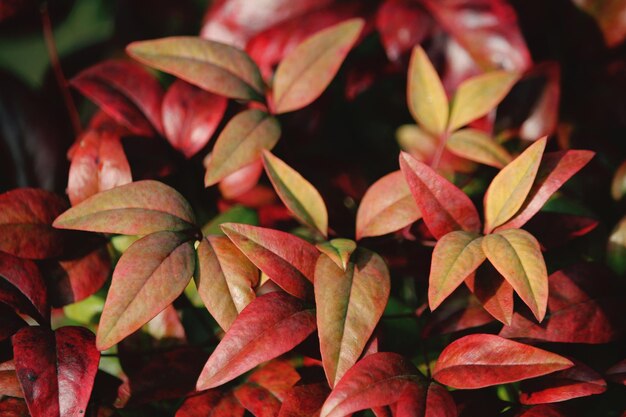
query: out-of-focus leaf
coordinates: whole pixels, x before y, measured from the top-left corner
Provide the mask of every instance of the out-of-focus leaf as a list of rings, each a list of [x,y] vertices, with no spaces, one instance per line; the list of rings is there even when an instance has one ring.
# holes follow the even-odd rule
[[[548,279],[546,267],[538,241],[529,233],[520,229],[510,229],[485,236],[482,242],[482,247],[487,258],[498,271],[511,285],[519,296],[529,307],[539,322],[543,320],[546,312],[548,297]]]
[[[419,45],[413,51],[409,67],[407,91],[407,97],[409,110],[416,121],[428,131],[437,136],[443,134],[446,128],[449,113],[447,96],[439,77],[431,62],[423,49]]]
[[[620,200],[626,193],[626,161],[624,161],[618,168],[615,173],[613,179],[611,186],[611,194],[614,200]]]
[[[508,340],[498,336],[486,334],[473,334],[456,340],[445,348],[438,359],[433,374],[434,379],[443,384],[457,389],[473,389],[513,382],[544,375],[557,371],[569,368],[574,365],[571,361],[559,355],[528,345]]]
[[[619,274],[622,275],[626,273],[626,216],[620,220],[620,221],[614,228],[611,233],[608,240],[606,257],[607,255],[607,261],[611,268]]]
[[[502,168],[513,159],[507,151],[487,134],[478,130],[469,128],[454,132],[447,140],[446,146],[449,151],[461,157],[498,168]]]
[[[396,171],[379,179],[368,189],[362,199],[357,212],[356,229],[356,237],[358,241],[365,237],[378,236],[393,232],[411,224],[421,218],[421,214],[401,171]]]
[[[421,44],[423,39],[427,36],[432,27],[432,22],[425,10],[416,3],[409,0],[387,0],[378,8],[376,18],[376,27],[380,36],[388,58],[392,61],[398,61],[402,55],[410,50],[415,45]]]
[[[163,127],[166,138],[174,148],[180,151],[188,158],[200,151],[209,141],[221,121],[227,106],[227,101],[224,97],[201,90],[181,80],[177,80],[170,87],[163,98],[162,113]]]
[[[224,234],[220,226],[225,223],[236,223],[254,225],[258,225],[258,216],[256,211],[241,205],[236,205],[221,213],[212,219],[212,220],[202,227],[202,232],[204,236],[222,234]]]
[[[265,170],[277,193],[285,205],[294,215],[299,220],[303,223],[317,230],[325,237],[327,236],[328,222],[328,215],[325,203],[322,197],[312,184],[305,179],[295,170],[278,158],[267,151],[263,151],[263,161]]]
[[[345,271],[326,255],[319,256],[315,271],[315,299],[317,307],[317,322],[321,353],[325,372],[331,387],[335,385],[350,368],[356,363],[382,315],[388,299],[390,288],[390,279],[388,269],[382,258],[378,255],[365,249],[357,248]]]
[[[485,233],[489,233],[495,228],[503,224],[517,213],[523,204],[530,191],[537,174],[546,142],[546,138],[542,138],[534,143],[498,173],[491,183],[484,197],[485,215]]]
[[[519,137],[526,140],[535,140],[540,137],[552,135],[557,128],[559,117],[559,110],[561,91],[561,76],[560,67],[551,61],[545,64],[532,68],[540,74],[544,74],[546,80],[542,90],[539,96],[533,104],[530,113],[519,128]]]
[[[187,398],[182,404],[176,413],[175,417],[243,417],[245,410],[231,392],[226,393],[222,393],[217,390],[209,390]]]
[[[572,416],[566,412],[556,405],[550,404],[544,404],[542,405],[538,405],[530,408],[524,409],[515,414],[515,417],[568,417]]]
[[[524,381],[521,385],[520,403],[528,405],[566,401],[572,399],[601,393],[606,391],[606,383],[597,372],[580,362],[574,361],[574,366],[570,368],[540,378]]]
[[[100,355],[95,347],[93,334],[88,329],[77,327],[61,327],[54,332],[44,327],[26,327],[12,337],[15,367],[30,414],[34,417],[47,417],[70,416],[85,414],[98,367]]]
[[[255,299],[244,309],[231,326],[222,340],[213,352],[206,364],[197,382],[197,390],[203,390],[219,386],[231,380],[261,363],[274,358],[290,350],[301,342],[315,330],[315,313],[311,310],[306,310],[302,302],[282,292],[278,291],[269,293]]]
[[[235,397],[244,408],[256,417],[274,417],[278,415],[282,403],[274,396],[264,388],[257,385],[249,384],[245,383],[235,388],[233,392]]]
[[[227,330],[240,312],[255,298],[255,288],[259,281],[259,273],[257,269],[226,236],[210,236],[202,240],[197,250],[198,256],[198,264],[195,276],[196,284],[199,294],[207,308],[223,330]]]
[[[408,154],[403,152],[400,156],[400,166],[428,229],[436,238],[440,238],[452,231],[461,230],[476,232],[480,232],[480,220],[475,207],[467,195],[451,183],[439,175],[431,168],[412,157]]]
[[[153,136],[155,129],[157,133],[162,133],[161,114],[161,105],[163,94],[161,87],[153,75],[140,66],[132,62],[117,60],[110,60],[98,64],[83,71],[71,80],[71,85],[97,104],[116,121],[123,125],[135,134],[142,136]]]
[[[3,396],[7,396],[19,398],[23,398],[24,396],[22,389],[15,370],[15,364],[13,360],[12,360],[0,363],[0,390]],[[0,407],[0,415],[4,415],[1,413],[2,409]]]
[[[326,383],[318,383],[314,384],[299,385],[292,388],[286,395],[279,413],[277,417],[310,417],[319,415],[323,404],[328,396],[330,391]]]
[[[280,138],[281,130],[279,123],[275,118],[260,110],[250,109],[240,113],[230,120],[218,137],[206,168],[205,183],[207,187],[213,185],[224,178],[261,157],[263,150],[271,150],[276,144]]]
[[[27,188],[20,188],[0,195],[0,250],[22,258],[35,259],[43,259],[57,257],[63,253],[66,236],[63,232],[56,230],[52,227],[52,221],[68,207],[67,203],[57,195],[43,190]]]
[[[101,350],[107,349],[141,327],[171,303],[181,294],[191,278],[195,267],[195,255],[193,246],[185,234],[167,231],[150,234],[135,242],[122,256],[116,266],[99,325],[97,336],[97,347]]]
[[[427,383],[416,368],[407,360],[395,353],[381,352],[383,353],[375,353],[364,358],[351,368],[337,384],[323,405],[320,417],[343,417],[364,409],[388,405],[397,401],[408,387],[416,387],[424,403],[426,399]]]
[[[446,388],[434,382],[430,384],[427,392],[426,403],[425,417],[457,417],[457,408],[454,400]]]
[[[318,244],[315,247],[327,256],[338,266],[345,271],[347,269],[348,263],[352,255],[357,248],[357,246],[355,242],[349,239],[337,238],[324,243]]]
[[[606,44],[610,47],[617,47],[626,37],[626,24],[623,17],[626,13],[626,4],[617,0],[572,0],[577,6],[594,17],[603,33]]]
[[[0,303],[0,341],[3,341],[9,338],[23,327],[28,325],[14,309],[3,303]],[[5,388],[3,384],[8,383],[4,380],[8,377],[3,372],[0,363],[0,392],[4,392]],[[11,395],[10,392],[4,395]]]
[[[134,235],[143,235],[164,230],[179,231],[195,229],[195,217],[189,203],[174,189],[160,182],[149,180],[135,182],[108,190],[95,195],[66,211],[55,219],[53,226],[58,228],[110,233],[114,233]]]
[[[480,266],[486,257],[481,245],[483,237],[475,233],[460,231],[456,231],[447,234],[438,241],[433,252],[429,279],[428,296],[430,309],[434,310],[472,273]]]
[[[598,225],[599,221],[595,219],[587,217],[555,212],[541,211],[535,215],[525,224],[524,228],[537,238],[543,249],[548,251],[552,249],[566,245],[573,239],[587,234],[594,230]]]
[[[76,205],[99,192],[103,191],[132,182],[131,170],[119,137],[114,133],[104,130],[88,130],[80,139],[72,155],[68,182],[67,193],[72,205]]]
[[[165,341],[168,343],[182,343],[186,342],[186,337],[185,330],[181,321],[179,314],[173,305],[169,305],[152,319],[144,326],[145,331],[153,338],[158,341]]]
[[[514,293],[513,288],[490,263],[484,263],[476,272],[468,277],[465,282],[468,287],[480,302],[484,308],[496,319],[505,324],[510,324],[512,319],[513,313]]]
[[[315,268],[319,253],[315,247],[307,242],[293,235],[283,232],[270,229],[240,224],[228,223],[222,225],[222,229],[235,245],[260,269],[273,281],[290,294],[300,298],[309,298],[313,292],[312,284]]]
[[[612,366],[607,370],[605,372],[606,378],[614,382],[624,385],[626,385],[626,359],[625,359]]]
[[[0,412],[3,416],[8,417],[31,417],[31,415],[26,404],[23,399],[17,398],[5,397],[0,400]]]
[[[160,39],[134,42],[127,46],[127,53],[135,59],[147,65],[168,73],[212,93],[235,99],[247,99],[258,100],[264,95],[265,87],[257,66],[245,52],[231,46],[194,37],[170,37]]]
[[[519,228],[535,215],[554,193],[577,172],[585,166],[593,157],[594,153],[590,151],[580,150],[569,150],[557,152],[549,153],[544,155],[539,166],[534,182],[523,204],[515,216],[506,223],[496,229],[501,230],[513,228]]]
[[[47,286],[37,266],[34,262],[27,260],[18,258],[0,251],[0,302],[4,303],[21,313],[31,316],[41,324],[45,324],[50,319],[50,309],[47,291]]]
[[[262,173],[263,173],[263,165],[261,157],[253,162],[224,177],[218,184],[218,189],[224,198],[230,200],[235,200],[239,197],[244,195],[249,191],[253,190],[258,183]],[[210,153],[207,158],[210,162]]]
[[[354,18],[325,29],[308,38],[286,56],[279,65],[276,71],[273,84],[273,109],[278,114],[297,110],[306,106],[319,97],[333,79],[351,49],[357,40],[364,26],[364,21],[359,18]]]
[[[483,116],[496,107],[502,100],[510,90],[519,77],[516,73],[501,71],[493,71],[470,79],[463,82],[458,88],[452,101],[448,126],[448,131],[454,131]]]

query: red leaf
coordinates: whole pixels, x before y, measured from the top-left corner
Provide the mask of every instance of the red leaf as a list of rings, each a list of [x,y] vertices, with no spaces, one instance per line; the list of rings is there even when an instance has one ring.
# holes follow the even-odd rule
[[[188,158],[200,151],[208,142],[220,123],[227,106],[227,98],[207,92],[181,80],[177,80],[170,87],[166,93],[163,102],[162,110],[163,126],[166,138],[174,148],[180,151]]]
[[[54,219],[67,208],[67,203],[59,196],[43,190],[27,188],[20,188],[0,195],[0,250],[22,258],[37,259],[53,258],[62,254],[64,248],[65,234],[55,229],[51,226]]]
[[[524,228],[537,238],[543,249],[548,250],[566,245],[573,239],[587,234],[594,230],[598,226],[599,221],[592,218],[555,212],[540,211],[531,219],[525,224]]]
[[[238,198],[254,188],[258,183],[260,177],[263,172],[263,166],[261,158],[245,166],[223,178],[219,183],[218,187],[223,197],[229,200]]]
[[[309,336],[316,328],[314,311],[305,310],[303,304],[298,300],[282,292],[272,292],[255,299],[243,310],[214,351],[207,362],[198,380],[197,385],[198,390],[209,389],[223,384],[233,379],[263,362],[274,358],[290,350]]]
[[[515,414],[515,417],[570,417],[570,415],[566,413],[556,406],[549,404],[541,405],[535,406],[529,409],[523,410],[517,414]]]
[[[28,411],[27,405],[23,400],[16,398],[5,397],[0,400],[0,414],[4,417],[31,417]]]
[[[209,390],[197,395],[187,398],[178,410],[175,417],[243,417],[245,410],[236,399],[231,392],[224,394],[216,390]]]
[[[255,265],[284,290],[293,295],[300,298],[306,298],[312,296],[313,292],[312,284],[317,260],[319,253],[315,247],[307,242],[291,234],[275,230],[242,224],[224,223],[221,228],[231,240]]]
[[[473,295],[464,287],[460,287],[437,308],[428,318],[422,332],[422,337],[428,337],[432,335],[445,334],[463,330],[484,325],[493,321],[493,317],[483,308],[477,298]]]
[[[520,402],[527,405],[558,402],[601,393],[606,391],[606,383],[599,374],[587,366],[574,360],[574,367],[542,377],[536,379],[525,381],[521,384]]]
[[[20,398],[24,398],[24,395],[15,370],[15,365],[13,359],[2,363],[0,363],[0,391],[3,396],[8,396]],[[24,407],[26,410],[26,406],[24,402]],[[0,412],[0,415],[5,415]],[[2,410],[0,407],[0,411]]]
[[[37,266],[34,262],[22,259],[12,256],[0,251],[0,302],[4,303],[21,313],[29,315],[35,319],[41,324],[48,322],[50,317],[50,309],[46,287],[46,283],[41,275]]]
[[[399,355],[394,353],[383,352],[370,355],[361,360],[347,372],[335,387],[325,402],[321,412],[321,417],[342,417],[364,409],[388,405],[397,401],[408,387],[417,386],[417,391],[425,403],[426,391],[426,381],[410,362]]]
[[[55,417],[85,414],[97,370],[100,355],[94,344],[94,335],[86,329],[77,327],[63,327],[54,331],[41,327],[26,327],[19,332],[12,338],[16,372],[21,384],[30,413],[34,417]]]
[[[268,363],[251,374],[247,379],[247,383],[254,384],[264,388],[281,401],[284,399],[287,394],[300,379],[300,376],[293,366],[289,362],[282,360],[276,360]]]
[[[401,56],[412,49],[414,45],[421,44],[432,28],[432,21],[424,9],[416,2],[408,0],[387,0],[378,8],[376,19],[376,27],[379,33],[388,58],[392,61],[398,61]]]
[[[486,311],[487,311],[496,319],[505,324],[510,324],[512,319],[513,311],[513,288],[495,269],[491,264],[485,263],[475,274],[468,277],[465,282],[468,287],[478,299]]]
[[[256,417],[273,417],[277,416],[281,406],[281,402],[268,391],[261,387],[249,384],[246,383],[234,389],[234,395],[242,406]]]
[[[457,408],[454,400],[446,388],[435,383],[431,383],[428,389],[426,401],[426,408],[425,417],[457,417]]]
[[[531,346],[508,340],[494,335],[484,334],[474,334],[459,339],[447,346],[441,354],[434,369],[433,376],[440,383],[459,389],[473,389],[513,382],[543,375],[571,367],[573,363],[562,356]]]
[[[117,60],[110,60],[98,64],[83,71],[71,80],[71,85],[97,104],[114,119],[134,133],[141,136],[153,136],[155,129],[157,133],[162,132],[161,119],[161,105],[163,93],[159,84],[153,75],[142,67],[132,62]]]
[[[400,158],[400,165],[429,231],[438,239],[450,232],[457,230],[462,230],[479,233],[481,224],[475,207],[467,195],[451,183],[442,177],[429,167],[406,153],[402,152]]]
[[[533,104],[530,113],[519,128],[519,134],[522,139],[529,140],[535,140],[541,137],[550,135],[554,133],[558,125],[560,97],[561,73],[559,65],[553,62],[548,62],[545,64],[533,67],[533,74],[542,75],[546,78],[544,85],[539,96]]]
[[[132,182],[131,170],[119,138],[116,134],[106,130],[88,130],[80,139],[72,155],[68,182],[67,193],[72,204],[75,205],[99,192]]]
[[[315,383],[317,384],[302,385],[293,387],[286,395],[279,413],[277,417],[311,417],[318,416],[324,403],[330,392],[330,390],[326,383]]]

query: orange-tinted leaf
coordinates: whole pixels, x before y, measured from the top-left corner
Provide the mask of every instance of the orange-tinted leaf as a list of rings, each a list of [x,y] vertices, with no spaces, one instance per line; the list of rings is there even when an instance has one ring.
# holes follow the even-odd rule
[[[233,379],[261,363],[274,358],[290,350],[301,342],[315,330],[315,313],[311,310],[306,310],[302,302],[280,291],[276,291],[264,295],[255,299],[244,309],[231,326],[222,340],[213,352],[206,364],[197,382],[197,390],[203,390],[219,386]]]
[[[330,392],[330,390],[326,383],[318,383],[314,384],[299,385],[292,388],[286,395],[279,413],[277,417],[314,417],[318,416],[324,403]]]
[[[250,99],[257,100],[264,95],[264,83],[257,67],[245,52],[231,46],[194,37],[171,37],[153,40],[134,42],[127,46],[127,53],[132,57],[145,64],[176,76],[207,91],[230,98],[239,99]]]
[[[546,267],[539,244],[531,234],[521,229],[511,229],[485,236],[482,242],[484,252],[491,263],[498,271],[511,285],[521,298],[529,307],[539,322],[543,321],[546,312],[548,296],[548,279]]]
[[[513,288],[490,263],[484,263],[476,272],[468,277],[465,282],[468,287],[480,302],[486,311],[499,321],[505,324],[510,324],[513,316],[514,298],[514,293]]]
[[[378,236],[397,231],[421,218],[421,214],[401,171],[396,171],[379,179],[368,189],[360,203],[357,214],[356,225],[356,236],[357,240],[365,237]]]
[[[407,92],[407,96],[409,109],[414,119],[420,123],[420,125],[433,134],[438,136],[444,133],[448,120],[448,100],[444,89],[440,79],[430,60],[420,45],[414,48],[409,66]]]
[[[211,186],[236,171],[260,158],[263,150],[271,150],[279,140],[281,132],[280,125],[275,118],[260,110],[250,109],[240,113],[230,120],[218,137],[207,165],[206,164],[205,186]]]
[[[238,315],[255,297],[255,288],[259,281],[259,271],[239,250],[226,236],[210,236],[202,240],[197,250],[198,256],[198,264],[195,277],[198,292],[205,305],[222,329],[226,331]]]
[[[287,292],[299,298],[309,298],[313,292],[312,285],[316,261],[320,254],[315,247],[307,242],[291,234],[270,229],[241,224],[227,223],[222,225],[222,230],[247,257],[272,280]]]
[[[480,220],[475,207],[467,195],[451,183],[436,173],[433,169],[403,152],[400,156],[400,165],[428,229],[437,239],[452,231],[461,230],[476,232],[480,232]]]
[[[116,265],[97,333],[97,346],[99,350],[107,349],[141,327],[171,303],[181,294],[191,278],[195,267],[195,255],[193,246],[185,234],[167,231],[150,234],[137,241],[126,250]]]
[[[73,206],[97,193],[103,191],[132,182],[131,170],[119,137],[115,133],[105,130],[88,130],[79,140],[71,159],[68,182],[67,193]]]
[[[281,160],[267,151],[263,151],[263,161],[265,170],[277,193],[285,205],[294,215],[299,220],[303,223],[319,231],[323,236],[327,236],[328,222],[328,214],[324,201],[319,193],[312,184],[311,184],[296,171]]]
[[[325,243],[317,244],[316,247],[333,261],[338,266],[345,271],[347,268],[349,260],[353,253],[358,248],[355,242],[349,239],[337,238]]]
[[[411,362],[396,353],[381,352],[367,356],[351,368],[337,384],[325,402],[321,411],[320,417],[343,417],[360,410],[392,404],[398,400],[408,387],[416,386],[425,402],[427,385],[424,379]]]
[[[189,203],[174,189],[160,182],[149,180],[144,180],[117,187],[100,193],[93,196],[63,213],[54,221],[53,226],[58,228],[110,233],[114,233],[134,235],[142,235],[164,230],[178,231],[194,229],[195,217]]]
[[[434,379],[443,384],[457,389],[473,389],[513,382],[544,375],[571,367],[573,363],[568,359],[553,353],[527,345],[505,339],[498,336],[486,334],[473,334],[459,339],[447,346],[441,354],[436,364],[433,375]]]
[[[519,228],[534,216],[557,190],[577,172],[585,166],[593,157],[594,153],[590,151],[580,150],[569,150],[565,151],[544,154],[539,166],[534,183],[531,188],[525,201],[515,216],[497,229],[500,230],[515,228]]]
[[[336,384],[350,367],[356,363],[382,315],[388,299],[390,288],[390,279],[388,269],[380,255],[358,247],[345,271],[326,255],[319,256],[315,271],[315,297],[317,308],[317,321],[322,359],[327,378],[331,387]]]
[[[273,85],[273,105],[275,113],[284,113],[302,108],[309,104],[319,97],[335,76],[348,53],[358,39],[364,25],[364,20],[356,18],[335,25],[323,30],[308,38],[285,57],[277,68]]]
[[[231,392],[226,393],[222,393],[217,390],[210,390],[187,398],[180,407],[176,413],[175,417],[243,417],[245,410]]]
[[[508,93],[519,77],[516,73],[501,71],[492,71],[464,81],[458,88],[452,101],[448,126],[448,131],[454,131],[483,116],[496,107]]]
[[[19,398],[23,398],[24,394],[20,385],[15,369],[15,365],[13,360],[9,360],[0,364],[0,390],[3,396],[7,396]],[[3,311],[3,315],[1,321],[5,316]],[[1,414],[2,409],[0,407],[0,416]]]
[[[573,0],[574,4],[594,17],[604,36],[606,44],[610,47],[617,47],[626,37],[626,26],[623,17],[626,12],[626,5],[622,2],[618,1],[594,0]]]
[[[84,70],[71,80],[71,85],[97,104],[112,118],[135,134],[142,136],[153,136],[155,129],[158,133],[162,132],[161,119],[161,106],[163,95],[162,89],[154,76],[136,63],[118,60],[109,60]]]
[[[201,90],[181,80],[177,80],[169,88],[163,100],[162,113],[164,133],[171,145],[189,158],[202,149],[209,141],[221,121],[227,106],[227,101],[224,97]]]
[[[542,138],[534,143],[513,161],[500,171],[492,181],[484,197],[485,215],[485,233],[489,233],[495,228],[503,224],[516,214],[523,204],[531,189],[537,173],[546,143],[546,138]]]
[[[433,252],[429,281],[428,294],[430,309],[434,310],[472,273],[481,265],[485,258],[481,245],[483,237],[475,233],[460,231],[455,231],[443,236],[437,243]]]
[[[468,128],[454,132],[448,139],[446,145],[448,150],[458,156],[477,162],[498,168],[502,168],[512,160],[512,158],[507,151],[487,134],[479,130]]]

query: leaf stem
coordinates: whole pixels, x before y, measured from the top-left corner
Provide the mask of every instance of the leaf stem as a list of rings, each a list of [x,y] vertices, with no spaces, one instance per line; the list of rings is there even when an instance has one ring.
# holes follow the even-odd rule
[[[439,136],[439,141],[438,146],[436,150],[430,165],[433,170],[437,169],[441,161],[446,145],[449,134],[447,131]]]

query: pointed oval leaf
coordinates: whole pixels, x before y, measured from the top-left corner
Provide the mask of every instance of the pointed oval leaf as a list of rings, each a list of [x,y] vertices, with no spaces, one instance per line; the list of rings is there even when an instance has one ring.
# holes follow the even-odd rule
[[[499,104],[519,78],[519,74],[503,71],[492,71],[464,81],[458,88],[452,101],[448,126],[448,130],[452,132],[485,115]]]
[[[257,66],[245,52],[228,45],[195,37],[170,37],[160,39],[135,42],[128,45],[126,49],[128,54],[135,59],[147,65],[168,73],[210,92],[234,99],[246,99],[259,100],[264,94],[265,86]]]
[[[195,255],[193,246],[185,234],[167,231],[163,231],[148,235],[135,242],[123,253],[116,266],[101,318],[97,334],[97,346],[99,350],[106,350],[145,324],[170,304],[182,293],[192,276],[195,268]]]
[[[320,417],[343,417],[358,411],[374,407],[379,407],[391,404],[397,401],[408,387],[416,386],[425,402],[427,384],[423,377],[410,361],[395,353],[381,352],[367,356],[352,367],[337,384],[322,407]]]
[[[362,199],[357,212],[356,227],[356,237],[358,241],[365,237],[378,236],[397,231],[421,218],[421,214],[401,171],[396,171],[379,179],[366,192]]]
[[[523,204],[530,191],[537,174],[543,152],[546,145],[546,137],[536,141],[514,160],[501,170],[494,178],[488,188],[484,197],[485,217],[485,233],[491,232],[494,228],[503,224],[516,214]]]
[[[464,230],[470,232],[480,232],[480,220],[475,207],[468,196],[454,185],[436,173],[433,169],[404,152],[400,156],[400,166],[409,185],[410,189],[421,212],[429,231],[438,239],[450,232],[458,230]]]
[[[162,183],[151,180],[143,180],[114,188],[95,195],[68,210],[55,219],[53,226],[57,228],[134,235],[143,235],[164,230],[179,231],[195,229],[195,217],[189,203],[174,189]]]
[[[50,308],[48,298],[47,285],[35,263],[31,261],[15,257],[0,251],[0,302],[4,303],[23,314],[29,315],[43,325],[49,321],[50,315]]]
[[[467,128],[456,131],[447,139],[446,146],[449,151],[458,156],[480,163],[498,168],[502,168],[506,165],[511,162],[512,158],[506,149],[505,149],[487,134],[479,130]]]
[[[364,26],[364,21],[359,18],[354,18],[325,29],[308,38],[286,56],[279,65],[274,76],[273,91],[274,111],[278,114],[296,110],[306,106],[319,97],[333,79],[351,49],[357,40]]]
[[[507,325],[511,324],[514,307],[514,289],[490,263],[483,263],[478,269],[475,274],[471,274],[465,281],[466,285],[479,301],[485,310],[494,318]]]
[[[220,123],[227,106],[227,98],[201,90],[181,80],[177,80],[169,88],[163,100],[162,111],[163,126],[165,135],[172,146],[189,158],[202,149],[208,142]]]
[[[519,381],[544,375],[571,367],[573,363],[569,360],[559,355],[528,345],[508,340],[495,335],[483,334],[473,334],[456,340],[445,348],[438,359],[433,374],[434,379],[443,384],[457,389],[473,389]]]
[[[318,244],[316,246],[318,250],[330,258],[338,266],[345,271],[347,269],[348,263],[353,253],[357,248],[356,242],[349,239],[337,238],[330,241]]]
[[[330,392],[330,390],[325,382],[312,384],[294,386],[286,395],[279,413],[277,417],[310,417],[318,415],[324,403]]]
[[[485,258],[481,245],[483,237],[475,233],[460,231],[455,231],[444,236],[438,241],[433,252],[432,257],[428,291],[428,297],[431,310],[436,308],[472,273],[481,265]]]
[[[538,241],[529,233],[520,229],[511,229],[485,236],[482,242],[482,247],[487,257],[492,264],[511,285],[519,296],[529,307],[539,322],[543,320],[546,312],[548,297],[548,277],[545,263]]]
[[[501,230],[512,228],[520,228],[537,213],[554,193],[577,172],[585,166],[594,157],[594,152],[583,150],[568,150],[564,151],[549,153],[544,155],[539,166],[534,182],[522,206],[512,219],[496,229]]]
[[[426,400],[426,408],[424,417],[457,417],[458,413],[455,402],[448,390],[444,387],[434,382],[429,384]]]
[[[243,417],[246,410],[241,405],[231,392],[223,393],[217,390],[209,390],[187,398],[177,411],[175,417]]]
[[[94,336],[88,329],[77,327],[61,327],[54,332],[44,327],[25,327],[12,338],[16,373],[21,385],[30,414],[34,417],[85,416],[98,366],[100,355],[94,344]]]
[[[280,291],[266,294],[255,299],[244,309],[231,326],[222,340],[213,352],[206,364],[197,382],[197,390],[203,390],[219,386],[231,380],[253,368],[259,364],[274,358],[290,350],[309,336],[316,328],[314,311],[306,309],[301,301]]]
[[[250,109],[240,113],[230,120],[218,137],[206,167],[205,186],[214,185],[225,177],[260,158],[263,150],[271,150],[279,140],[281,132],[280,125],[275,118],[260,110]]]
[[[325,237],[327,236],[328,222],[328,213],[323,199],[314,186],[305,179],[294,169],[268,151],[263,151],[263,163],[267,174],[272,184],[278,195],[285,205],[294,215],[299,220],[303,223],[319,231]]]
[[[300,298],[309,298],[313,292],[312,284],[315,268],[319,253],[313,245],[291,234],[275,230],[242,224],[224,223],[221,228],[234,244],[260,269],[273,281],[290,294]]]
[[[259,271],[239,250],[226,236],[210,236],[202,240],[197,250],[198,262],[195,276],[195,280],[199,295],[207,308],[223,330],[226,332],[237,316],[255,297],[255,289],[259,281]]]
[[[448,119],[449,106],[447,96],[438,74],[425,52],[420,45],[413,49],[409,66],[407,90],[408,107],[415,120],[423,127],[434,135],[440,135],[445,132]]]
[[[349,368],[356,363],[381,317],[388,300],[390,285],[389,273],[386,264],[380,256],[366,249],[358,248],[345,271],[326,255],[319,256],[315,271],[315,297],[317,308],[317,321],[322,359],[327,378],[331,387],[337,383]]]

